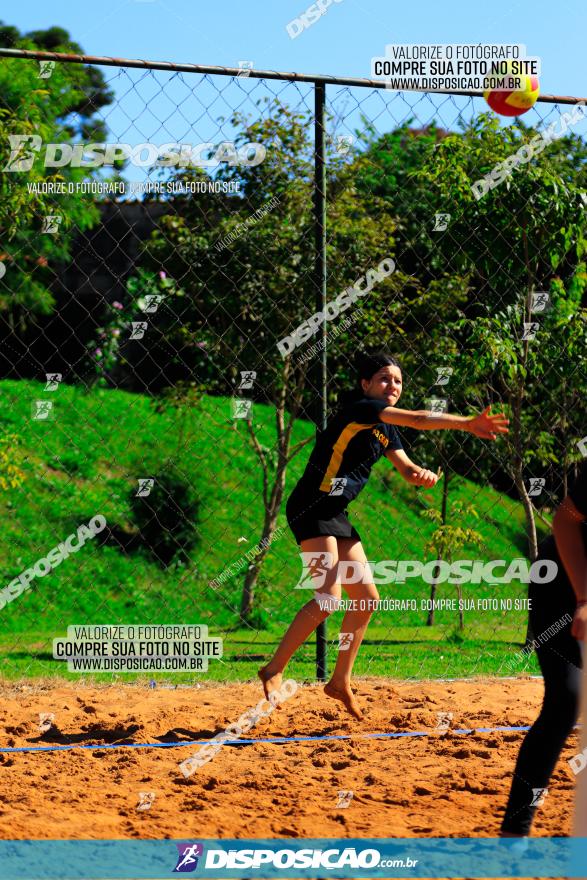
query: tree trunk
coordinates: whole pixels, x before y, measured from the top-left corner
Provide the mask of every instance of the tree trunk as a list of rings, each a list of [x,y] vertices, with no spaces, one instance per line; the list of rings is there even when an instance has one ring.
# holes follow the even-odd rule
[[[255,592],[261,568],[269,550],[270,544],[276,529],[277,518],[281,509],[285,488],[287,466],[289,462],[312,438],[307,438],[291,447],[291,439],[294,423],[299,416],[305,384],[305,368],[300,372],[295,383],[291,381],[291,364],[288,357],[284,362],[281,387],[278,392],[275,407],[275,417],[277,457],[274,473],[271,473],[271,467],[265,452],[258,440],[251,421],[247,423],[252,442],[260,462],[263,479],[262,493],[265,515],[261,538],[252,553],[253,557],[246,571],[241,599],[240,619],[245,624],[253,611],[255,599]],[[286,424],[286,405],[289,411],[289,419]],[[274,479],[270,487],[270,476]]]
[[[287,466],[287,459],[280,455],[275,476],[275,480],[272,490],[269,508],[266,512],[261,538],[257,545],[258,552],[249,565],[244,580],[240,612],[241,620],[245,623],[253,608],[255,597],[255,590],[262,565],[269,550],[271,540],[276,529],[277,516],[280,510],[284,492]]]
[[[434,623],[434,609],[435,608],[431,607],[428,612],[428,616],[426,622],[426,626],[432,626]],[[430,596],[430,600],[433,602],[435,598],[436,594],[436,581],[431,584]]]
[[[253,609],[255,598],[255,591],[261,569],[265,558],[269,550],[270,545],[275,529],[277,516],[266,517],[261,538],[257,546],[258,552],[248,566],[245,576],[241,601],[240,617],[242,622],[245,624]]]
[[[537,537],[533,506],[523,481],[523,446],[521,416],[525,393],[524,382],[520,381],[514,391],[513,411],[514,431],[513,441],[515,449],[514,466],[514,475],[517,489],[525,509],[529,555],[532,562],[537,558]],[[527,291],[524,317],[526,321],[532,322],[532,296],[534,289],[534,270],[530,263],[526,216],[522,220],[522,234],[525,264],[527,273]],[[529,354],[529,339],[524,341],[521,363],[522,368],[526,371]]]
[[[515,480],[516,487],[524,508],[526,519],[526,531],[528,543],[528,553],[532,563],[538,558],[538,546],[536,526],[533,505],[523,480],[522,470],[516,467]]]
[[[446,461],[443,461],[444,479],[442,499],[441,509],[442,525],[446,524],[447,519],[448,493],[450,477],[450,471],[449,466]]]
[[[443,492],[442,496],[441,513],[442,525],[446,524],[447,516],[448,495],[449,477],[449,468],[441,453],[441,459],[443,467],[444,473]],[[429,609],[426,626],[432,626],[434,622],[434,609],[433,606]],[[431,602],[435,601],[437,585],[434,581],[431,585],[430,598]],[[440,567],[438,566],[434,576],[436,577],[440,572]]]
[[[524,508],[526,519],[526,529],[528,544],[528,553],[532,563],[538,558],[538,544],[533,505],[523,479],[523,460],[518,444],[520,440],[520,431],[521,427],[518,408],[514,405],[513,411],[515,457],[513,475],[517,491]],[[534,638],[529,615],[524,646],[525,648],[532,644]],[[516,403],[521,404],[520,399]]]

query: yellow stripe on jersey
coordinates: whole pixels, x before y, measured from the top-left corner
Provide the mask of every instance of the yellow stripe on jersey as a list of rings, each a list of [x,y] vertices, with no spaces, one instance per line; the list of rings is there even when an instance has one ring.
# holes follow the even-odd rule
[[[349,423],[342,432],[334,445],[332,455],[320,487],[320,491],[326,492],[330,492],[332,485],[332,479],[335,478],[341,465],[343,456],[350,442],[359,431],[373,428],[377,423],[368,424],[360,423]]]

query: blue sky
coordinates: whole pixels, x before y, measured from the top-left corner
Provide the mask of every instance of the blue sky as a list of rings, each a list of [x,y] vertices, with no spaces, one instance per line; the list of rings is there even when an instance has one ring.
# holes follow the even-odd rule
[[[285,26],[308,8],[311,0],[270,0],[244,3],[233,0],[203,3],[187,0],[104,0],[91,4],[61,0],[22,0],[2,17],[22,31],[58,25],[65,27],[87,54],[195,63],[234,67],[241,61],[251,62],[255,68],[369,78],[371,57],[384,55],[388,43],[524,43],[528,55],[542,58],[541,92],[587,98],[587,66],[585,62],[585,35],[587,31],[587,4],[582,0],[510,0],[482,3],[460,0],[427,0],[418,3],[393,0],[341,0],[331,3],[323,17],[292,40]],[[117,100],[105,111],[110,140],[130,144],[179,142],[193,144],[231,140],[235,131],[227,120],[236,106],[252,116],[257,113],[254,101],[263,95],[278,96],[285,103],[309,116],[314,108],[311,85],[199,76],[103,67],[104,75]],[[454,131],[460,120],[487,108],[482,99],[450,98],[328,86],[326,100],[335,120],[329,122],[329,135],[355,135],[361,128],[361,114],[381,133],[409,120],[414,127],[434,122]],[[560,109],[543,103],[526,115],[525,120],[530,125],[558,120]],[[126,168],[127,179],[141,180],[152,175],[146,168]],[[577,133],[586,135],[587,121],[577,126]]]
[[[323,17],[294,40],[289,37],[284,26],[309,6],[309,0],[220,0],[203,3],[192,0],[101,0],[95,4],[67,0],[24,0],[9,5],[1,17],[23,30],[58,24],[67,28],[88,54],[119,56],[235,66],[239,60],[251,60],[256,68],[368,77],[371,57],[382,54],[386,43],[524,42],[529,55],[540,55],[543,65],[542,92],[587,97],[587,70],[585,44],[587,29],[587,4],[582,0],[500,0],[487,3],[458,0],[421,0],[415,3],[398,0],[344,0],[332,3]]]

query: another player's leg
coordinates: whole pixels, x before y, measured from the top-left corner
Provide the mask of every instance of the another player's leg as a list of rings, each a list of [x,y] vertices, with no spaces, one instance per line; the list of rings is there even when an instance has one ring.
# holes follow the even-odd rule
[[[581,656],[579,644],[571,635],[571,622],[576,604],[574,592],[561,566],[555,582],[541,585],[531,584],[530,590],[531,606],[530,619],[538,646],[537,655],[544,678],[545,687],[543,704],[539,716],[528,732],[520,748],[501,830],[501,836],[525,836],[529,834],[536,807],[536,802],[547,786],[563,746],[577,719],[579,702]],[[549,635],[549,628],[556,624],[558,630],[562,620],[565,624],[555,635]]]
[[[270,694],[280,688],[284,668],[295,651],[328,616],[337,606],[341,596],[341,587],[337,577],[338,550],[336,537],[328,536],[314,538],[301,541],[300,549],[304,553],[312,554],[318,561],[323,557],[326,570],[317,566],[313,576],[319,586],[312,592],[309,601],[299,610],[282,639],[273,657],[268,664],[261,668],[258,674],[262,682],[266,697],[270,700]]]
[[[342,702],[350,713],[358,719],[362,718],[362,713],[351,689],[351,678],[353,666],[371,616],[373,612],[373,602],[379,598],[378,591],[372,582],[366,556],[360,541],[353,539],[338,539],[339,575],[344,589],[350,599],[355,601],[356,608],[347,610],[342,621],[339,640],[339,649],[335,668],[330,680],[325,686],[324,690],[327,695]],[[345,568],[361,572],[361,580],[356,583],[345,582]],[[345,566],[345,562],[355,563],[355,566]]]

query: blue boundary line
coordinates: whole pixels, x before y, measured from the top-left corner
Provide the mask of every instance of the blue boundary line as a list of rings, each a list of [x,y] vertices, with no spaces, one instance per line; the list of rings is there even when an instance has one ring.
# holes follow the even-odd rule
[[[209,745],[214,744],[214,740],[199,740],[195,741],[182,741],[166,743],[133,743],[79,744],[48,746],[18,747],[0,747],[0,753],[17,753],[71,751],[76,749],[89,750],[97,750],[128,748],[168,748]],[[369,739],[378,738],[400,738],[436,736],[445,736],[428,731],[408,731],[402,732],[316,736],[280,737],[261,739],[245,739],[227,740],[222,745],[245,745],[269,743],[306,742],[318,742],[340,740],[347,740],[355,738]],[[471,729],[457,729],[446,731],[453,734],[466,735],[477,733],[509,732],[513,731],[520,732],[528,731],[530,726],[499,727]]]

